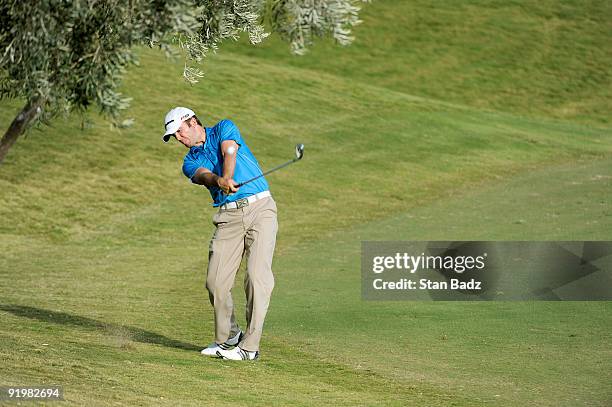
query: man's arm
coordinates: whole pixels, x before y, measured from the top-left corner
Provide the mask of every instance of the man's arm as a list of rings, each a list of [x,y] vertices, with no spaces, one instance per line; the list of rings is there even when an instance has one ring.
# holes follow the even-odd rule
[[[217,186],[222,189],[224,193],[228,194],[233,193],[238,191],[237,184],[233,179],[236,162],[236,154],[239,146],[234,140],[226,140],[221,143],[222,152],[224,160],[223,167],[223,177],[218,176],[207,169],[202,167],[198,169],[192,179],[194,183],[207,186]]]
[[[237,152],[239,145],[233,140],[226,140],[221,143],[221,148],[224,159],[223,170],[223,178],[233,181],[233,177],[235,169]]]
[[[204,185],[208,187],[219,186],[218,181],[219,177],[207,169],[202,167],[197,169],[195,174],[192,178],[193,182],[200,185]]]

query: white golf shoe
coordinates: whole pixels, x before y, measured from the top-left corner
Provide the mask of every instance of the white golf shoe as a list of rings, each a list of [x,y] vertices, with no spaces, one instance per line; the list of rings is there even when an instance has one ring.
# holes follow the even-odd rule
[[[230,338],[225,342],[221,344],[218,344],[215,342],[212,343],[202,350],[201,349],[201,354],[205,356],[218,357],[217,351],[222,350],[226,350],[230,349],[238,344],[242,338],[244,332],[239,331],[234,337]]]
[[[217,356],[223,359],[232,360],[254,360],[258,359],[259,355],[259,351],[248,351],[241,349],[238,345],[232,349],[227,350],[221,349],[216,352]]]

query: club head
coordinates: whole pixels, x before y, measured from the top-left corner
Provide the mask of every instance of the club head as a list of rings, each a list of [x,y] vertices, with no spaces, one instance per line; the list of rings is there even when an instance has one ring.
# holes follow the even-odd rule
[[[297,161],[298,160],[302,159],[304,152],[304,144],[296,144],[295,151]]]

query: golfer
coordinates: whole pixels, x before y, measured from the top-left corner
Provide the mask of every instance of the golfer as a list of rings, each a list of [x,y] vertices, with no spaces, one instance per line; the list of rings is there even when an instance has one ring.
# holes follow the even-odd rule
[[[166,113],[164,143],[172,136],[189,149],[184,159],[182,171],[193,183],[206,186],[218,211],[212,218],[216,229],[209,245],[209,258],[206,285],[211,303],[214,307],[215,341],[200,352],[204,355],[233,360],[253,360],[258,358],[260,341],[265,318],[274,284],[274,278],[271,269],[278,225],[276,204],[270,193],[267,181],[262,177],[239,188],[237,184],[261,174],[259,164],[243,139],[236,125],[229,120],[223,120],[212,127],[204,127],[193,111],[183,107],[177,107]],[[247,267],[244,285],[246,296],[246,331],[242,331],[236,322],[231,291],[243,254],[247,259]],[[183,208],[189,215],[191,208]]]

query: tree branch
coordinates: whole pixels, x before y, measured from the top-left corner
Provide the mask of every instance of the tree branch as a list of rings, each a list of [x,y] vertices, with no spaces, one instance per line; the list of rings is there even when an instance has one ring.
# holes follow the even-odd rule
[[[29,125],[36,117],[40,112],[42,104],[42,100],[39,98],[28,102],[12,122],[0,142],[0,164],[2,163],[6,155],[19,136],[25,132]]]

